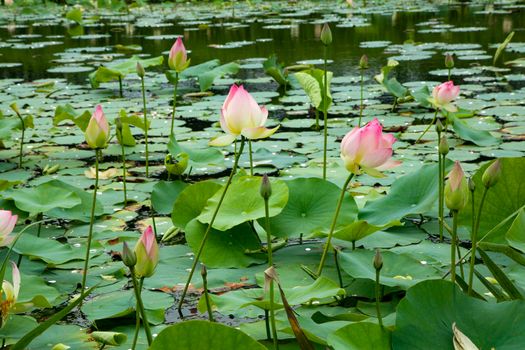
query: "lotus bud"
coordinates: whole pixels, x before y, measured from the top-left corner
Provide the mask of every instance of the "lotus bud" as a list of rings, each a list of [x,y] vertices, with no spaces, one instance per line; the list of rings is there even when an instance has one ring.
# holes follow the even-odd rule
[[[326,22],[323,26],[320,36],[320,38],[323,44],[326,46],[330,45],[332,42],[332,34],[329,26]]]
[[[449,152],[449,147],[448,142],[446,136],[442,136],[440,141],[438,149],[440,154],[443,155],[447,155]]]
[[[500,177],[501,177],[501,164],[500,159],[495,160],[489,167],[488,166],[482,176],[482,181],[485,187],[489,188],[493,186],[498,182]]]
[[[145,72],[144,67],[139,63],[141,62],[137,62],[136,66],[136,70],[137,74],[140,78],[143,78],[145,76]]]
[[[189,159],[189,155],[183,152],[178,154],[174,158],[171,154],[167,154],[165,158],[165,167],[169,174],[174,175],[179,175],[183,174],[186,169],[188,165]]]
[[[469,177],[468,182],[468,186],[470,191],[473,192],[475,191],[475,187],[476,187],[475,183],[472,177],[473,176]]]
[[[445,64],[446,68],[451,69],[454,67],[454,60],[452,55],[448,53],[447,53],[445,57]]]
[[[85,131],[85,137],[86,141],[91,148],[95,149],[106,148],[110,135],[109,133],[110,129],[109,124],[100,105],[97,105],[95,111],[92,115],[87,127]]]
[[[187,52],[183,43],[181,37],[178,37],[176,41],[170,50],[169,55],[168,64],[171,70],[174,70],[179,73],[183,71],[189,66],[190,62],[187,58]]]
[[[123,243],[122,259],[123,263],[128,267],[133,267],[135,266],[137,262],[137,258],[135,252],[131,250],[126,242]]]
[[[459,211],[463,209],[466,205],[468,201],[469,195],[469,188],[466,180],[465,175],[461,167],[459,162],[456,161],[452,171],[449,173],[449,177],[446,183],[444,191],[445,203],[448,208],[453,211]]]
[[[381,270],[381,269],[383,266],[383,259],[381,253],[379,249],[376,249],[373,261],[373,265],[376,270]]]
[[[362,55],[360,59],[359,64],[360,69],[364,70],[369,68],[369,64],[367,55]]]
[[[272,193],[272,191],[271,184],[267,175],[268,174],[264,174],[262,178],[262,180],[260,190],[260,195],[264,198],[262,199],[268,200],[270,197]]]
[[[443,125],[440,119],[437,119],[435,126],[435,129],[437,133],[441,133],[444,129]]]
[[[148,277],[152,276],[157,265],[159,260],[159,250],[155,235],[151,226],[148,227],[141,236],[134,249],[137,261],[135,267],[135,271],[137,276],[141,278],[144,277]]]

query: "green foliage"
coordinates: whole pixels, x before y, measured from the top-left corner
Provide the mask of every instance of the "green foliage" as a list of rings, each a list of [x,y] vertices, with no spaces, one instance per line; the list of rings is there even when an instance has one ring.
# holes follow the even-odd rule
[[[164,57],[160,56],[147,59],[142,59],[138,56],[133,56],[125,61],[118,62],[105,66],[101,66],[94,72],[88,75],[92,88],[98,88],[101,83],[117,80],[123,80],[125,76],[136,72],[136,65],[138,61],[145,68],[162,65],[164,61]]]

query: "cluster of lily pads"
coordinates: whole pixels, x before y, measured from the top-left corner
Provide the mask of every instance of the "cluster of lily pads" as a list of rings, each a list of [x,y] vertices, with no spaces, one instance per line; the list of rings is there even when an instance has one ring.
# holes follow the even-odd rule
[[[173,349],[324,349],[519,349],[525,341],[525,187],[525,165],[521,113],[524,106],[513,104],[515,92],[487,92],[457,81],[454,57],[450,52],[442,59],[446,80],[426,83],[400,82],[394,73],[399,62],[391,58],[384,67],[372,67],[366,54],[359,60],[357,77],[336,77],[328,69],[330,48],[338,47],[327,22],[318,34],[324,50],[320,68],[305,64],[283,67],[275,55],[259,62],[260,70],[281,94],[257,89],[257,84],[233,78],[241,66],[235,62],[222,65],[216,59],[192,66],[185,47],[192,44],[179,36],[169,51],[166,70],[163,56],[148,58],[136,56],[102,65],[89,75],[89,87],[60,82],[19,83],[3,80],[0,164],[1,316],[1,346],[11,349]],[[88,10],[79,6],[65,9],[63,16],[81,26]],[[498,60],[513,39],[513,32],[495,48],[492,71],[498,71]],[[336,108],[349,90],[356,105],[349,111]],[[373,83],[365,79],[366,71],[377,70]],[[165,76],[165,83],[159,87],[153,77]],[[128,11],[148,11],[138,6]],[[40,100],[39,109],[30,105]]]

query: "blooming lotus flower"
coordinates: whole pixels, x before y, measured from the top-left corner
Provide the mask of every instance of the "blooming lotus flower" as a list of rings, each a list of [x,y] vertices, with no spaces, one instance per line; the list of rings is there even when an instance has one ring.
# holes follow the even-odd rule
[[[136,260],[135,270],[137,277],[148,277],[152,276],[157,265],[159,260],[159,250],[155,235],[151,226],[148,227],[141,236],[134,249],[136,256],[137,262]]]
[[[265,128],[264,125],[267,119],[268,111],[264,106],[260,108],[255,100],[242,86],[238,86],[234,84],[231,88],[221,110],[220,124],[222,129],[227,134],[216,138],[209,143],[211,146],[225,146],[231,144],[237,136],[241,135],[249,139],[260,139],[268,137],[277,131],[279,126],[272,129]]]
[[[435,107],[444,109],[450,112],[457,112],[457,107],[451,102],[458,97],[460,91],[460,87],[454,85],[452,81],[448,81],[437,86],[433,89],[432,93],[432,97],[429,98],[429,100]]]
[[[0,210],[0,247],[7,246],[13,241],[14,237],[9,235],[13,230],[16,224],[17,220],[17,215],[12,215],[12,212],[7,210]]]
[[[451,210],[459,211],[465,207],[468,201],[469,195],[469,190],[466,178],[464,173],[458,161],[456,161],[454,166],[451,172],[449,173],[447,182],[446,182],[444,191],[445,201],[446,206]]]
[[[400,161],[394,161],[390,159],[393,153],[392,145],[396,140],[393,135],[382,133],[382,126],[376,118],[361,128],[355,127],[353,130],[346,134],[341,143],[341,156],[347,170],[357,175],[361,173],[361,170],[372,176],[381,177],[382,175],[379,171],[391,168],[399,165]]]
[[[12,283],[4,280],[2,284],[2,291],[0,305],[1,319],[2,323],[0,326],[3,326],[7,320],[9,312],[15,304],[18,298],[20,287],[20,274],[16,264],[11,261],[12,267]],[[2,298],[5,294],[5,299]]]
[[[168,64],[171,70],[174,70],[179,73],[183,71],[189,66],[190,62],[187,58],[187,52],[182,41],[181,37],[178,37],[176,41],[171,48],[169,53]]]
[[[95,111],[92,115],[88,125],[85,131],[85,137],[86,141],[91,148],[95,149],[106,148],[110,135],[109,131],[110,131],[109,125],[101,106],[97,104]]]

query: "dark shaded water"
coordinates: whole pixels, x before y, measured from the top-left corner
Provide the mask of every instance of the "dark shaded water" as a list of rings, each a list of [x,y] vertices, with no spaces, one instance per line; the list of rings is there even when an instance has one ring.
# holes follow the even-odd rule
[[[288,65],[304,60],[318,59],[322,57],[323,48],[318,38],[320,33],[323,16],[330,16],[325,11],[311,13],[304,17],[291,17],[276,24],[288,26],[282,29],[267,29],[272,16],[262,14],[260,18],[230,18],[212,19],[209,28],[199,27],[194,23],[181,26],[175,21],[163,21],[171,26],[145,27],[124,22],[126,15],[101,18],[101,25],[84,27],[84,34],[107,34],[107,37],[84,39],[73,38],[69,35],[63,21],[51,20],[47,26],[45,20],[40,20],[37,25],[33,25],[33,20],[15,22],[5,17],[0,29],[0,63],[21,63],[21,66],[0,68],[0,77],[30,80],[53,77],[63,77],[76,82],[84,81],[88,73],[48,73],[47,69],[64,64],[52,62],[58,58],[56,54],[71,48],[107,47],[117,44],[142,46],[143,52],[153,56],[166,54],[173,42],[173,38],[155,40],[147,37],[178,34],[184,36],[187,48],[191,50],[192,65],[216,58],[224,62],[240,59],[264,58],[273,53],[277,53],[279,60]],[[365,53],[369,56],[371,71],[375,74],[380,66],[384,65],[386,58],[400,54],[385,52],[386,47],[372,48],[362,48],[359,43],[371,41],[388,41],[394,44],[402,44],[407,41],[419,43],[480,44],[486,55],[492,56],[495,50],[490,45],[501,43],[510,31],[516,31],[513,42],[525,42],[525,8],[514,7],[509,13],[475,13],[486,8],[480,6],[459,5],[451,7],[443,6],[437,7],[437,12],[396,12],[384,14],[362,14],[356,17],[362,17],[372,25],[360,27],[339,27],[332,23],[334,43],[329,49],[329,55],[335,62],[328,67],[338,76],[354,72],[361,55]],[[443,68],[443,49],[419,49],[431,53],[425,60],[402,61],[397,73],[403,80],[427,79],[429,70]],[[10,43],[34,43],[41,41],[57,41],[62,43],[40,48],[13,48]],[[479,60],[456,60],[456,66],[465,68],[476,64],[491,65],[491,59],[486,58]],[[485,30],[463,31],[424,32],[430,30],[439,30],[444,26],[451,26],[455,28],[480,27]],[[224,49],[209,46],[244,41],[255,42],[246,46]],[[506,52],[503,56],[503,60],[511,59],[519,55]],[[347,15],[338,14],[339,21]],[[233,22],[245,26],[231,26]],[[32,38],[27,35],[39,35]]]

